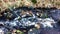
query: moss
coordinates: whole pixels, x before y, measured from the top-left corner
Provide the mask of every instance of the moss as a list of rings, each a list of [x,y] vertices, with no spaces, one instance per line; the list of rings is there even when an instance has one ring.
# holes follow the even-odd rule
[[[21,17],[19,15],[18,21],[22,20],[21,19]]]
[[[7,34],[11,34],[11,32],[7,32]]]
[[[32,3],[36,4],[38,2],[35,0],[31,0]]]
[[[45,14],[43,13],[41,17],[46,18],[48,18],[48,16],[45,12]]]
[[[19,30],[15,31],[20,34],[25,34]]]

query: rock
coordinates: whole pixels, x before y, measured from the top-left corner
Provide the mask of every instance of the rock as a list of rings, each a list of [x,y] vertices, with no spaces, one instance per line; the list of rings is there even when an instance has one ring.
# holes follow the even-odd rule
[[[40,34],[60,34],[60,31],[58,31],[55,29],[45,30],[43,29]]]
[[[34,25],[36,26],[35,27],[38,29],[40,28],[40,24],[38,23]]]
[[[32,28],[32,31],[28,31],[28,34],[39,34],[40,32],[40,30],[35,28]]]
[[[42,24],[44,28],[47,27],[53,28],[53,25],[51,25],[57,23],[51,18],[46,18],[44,19],[38,18],[40,24]]]
[[[8,31],[9,30],[4,27],[0,27],[0,34],[2,33],[3,34],[7,34]]]
[[[57,21],[60,21],[60,10],[56,9],[58,10],[53,10],[49,12],[52,14],[50,14],[53,19]]]

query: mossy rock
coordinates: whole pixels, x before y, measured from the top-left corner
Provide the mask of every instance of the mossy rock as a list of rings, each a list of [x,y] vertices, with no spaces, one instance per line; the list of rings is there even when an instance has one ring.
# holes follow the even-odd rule
[[[32,3],[36,4],[38,2],[35,0],[31,0]]]
[[[20,34],[24,34],[22,31],[18,30],[16,32]]]

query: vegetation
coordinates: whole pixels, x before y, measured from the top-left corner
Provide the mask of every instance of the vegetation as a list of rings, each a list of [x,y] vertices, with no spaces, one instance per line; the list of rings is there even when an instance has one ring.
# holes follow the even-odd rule
[[[25,34],[19,30],[15,31],[19,34]]]
[[[31,0],[32,2],[32,3],[36,4],[38,2],[35,0]]]

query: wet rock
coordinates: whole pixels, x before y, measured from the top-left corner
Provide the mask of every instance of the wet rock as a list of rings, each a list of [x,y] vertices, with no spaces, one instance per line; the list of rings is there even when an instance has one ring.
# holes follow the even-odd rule
[[[55,29],[45,30],[43,29],[40,34],[60,34],[60,31],[58,31]]]
[[[52,18],[57,21],[60,21],[60,10],[56,9],[58,10],[54,10],[50,11],[51,15]]]
[[[9,30],[4,27],[0,27],[0,34],[2,33],[3,34],[7,34],[8,31]]]
[[[40,24],[38,23],[34,25],[36,26],[35,27],[38,29],[40,28]]]
[[[51,18],[46,18],[44,19],[38,18],[40,24],[42,24],[44,28],[47,27],[49,27],[53,28],[53,25],[51,25],[57,23]]]
[[[40,30],[35,28],[34,29],[33,27],[31,32],[29,29],[28,34],[39,34],[40,32]]]
[[[60,10],[58,9],[56,10],[54,10],[50,11],[50,16],[58,23],[56,23],[59,27],[60,23]]]
[[[23,26],[30,26],[35,24],[35,22],[32,22],[27,19],[28,18],[23,18],[21,21]]]

